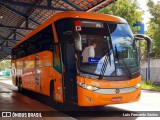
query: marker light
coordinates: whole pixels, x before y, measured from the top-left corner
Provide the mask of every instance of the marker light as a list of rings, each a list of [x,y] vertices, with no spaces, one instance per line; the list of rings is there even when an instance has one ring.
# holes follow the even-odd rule
[[[138,84],[133,87],[137,88],[141,87],[142,82],[139,82]]]

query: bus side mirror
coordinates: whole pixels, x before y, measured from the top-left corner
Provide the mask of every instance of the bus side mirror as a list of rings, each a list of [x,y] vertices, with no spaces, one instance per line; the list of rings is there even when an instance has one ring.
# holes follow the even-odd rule
[[[75,33],[74,37],[75,35],[75,49],[79,51],[82,51],[82,41],[80,33],[76,32]]]
[[[152,52],[153,45],[153,41],[149,36],[140,34],[135,34],[134,37],[135,35],[135,40],[145,40],[147,43],[148,54],[151,54]]]

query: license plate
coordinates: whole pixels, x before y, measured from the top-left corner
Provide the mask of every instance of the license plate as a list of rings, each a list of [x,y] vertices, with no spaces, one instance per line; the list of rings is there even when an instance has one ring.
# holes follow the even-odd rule
[[[122,100],[122,97],[112,97],[112,101],[114,102],[118,102]]]

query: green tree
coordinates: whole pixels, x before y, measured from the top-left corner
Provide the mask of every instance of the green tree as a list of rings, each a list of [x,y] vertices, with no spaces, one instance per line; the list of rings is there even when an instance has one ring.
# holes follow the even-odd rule
[[[5,69],[10,69],[11,65],[11,61],[9,60],[4,60],[0,62],[0,71],[7,70]]]
[[[153,48],[153,56],[156,57],[160,58],[160,1],[158,1],[156,5],[153,1],[154,0],[149,0],[147,4],[150,12],[152,16],[152,18],[150,20],[148,28],[147,33],[153,40],[154,45]]]
[[[127,20],[127,21],[131,27],[134,32],[135,34],[136,32],[134,31],[138,31],[136,30],[140,28],[138,28],[132,27],[134,23],[137,23],[142,21],[143,19],[142,17],[143,13],[144,12],[140,11],[140,9],[138,5],[137,0],[119,0],[114,3],[100,10],[99,9],[99,13],[103,13],[108,14],[119,16]]]

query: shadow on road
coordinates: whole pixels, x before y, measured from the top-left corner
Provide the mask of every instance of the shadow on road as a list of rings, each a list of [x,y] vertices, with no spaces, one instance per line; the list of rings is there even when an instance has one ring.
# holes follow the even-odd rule
[[[78,107],[77,105],[73,104],[58,104],[52,101],[51,101],[50,97],[37,93],[27,90],[24,89],[22,93],[20,93],[29,97],[47,105],[59,111],[77,119],[85,118],[89,119],[89,118],[93,119],[101,117],[109,118],[112,117],[118,117],[122,116],[122,118],[126,118],[128,117],[123,117],[123,113],[136,113],[136,112],[114,107],[115,106],[107,106],[91,107]],[[10,85],[3,83],[0,82],[0,84],[11,90],[13,91],[11,92],[18,92],[15,86]],[[131,117],[128,119],[133,120],[134,120],[138,117]]]
[[[26,95],[31,98],[35,99],[40,102],[45,104],[61,112],[77,119],[84,118],[88,118],[86,119],[90,118],[107,117],[118,117],[122,116],[123,118],[123,113],[137,113],[133,111],[124,110],[126,109],[121,109],[116,107],[110,106],[106,106],[90,107],[80,107],[74,104],[63,104],[53,103],[50,98],[50,97],[40,94],[36,93],[26,90],[24,90],[22,94]],[[130,120],[134,120],[138,117],[130,117]]]

